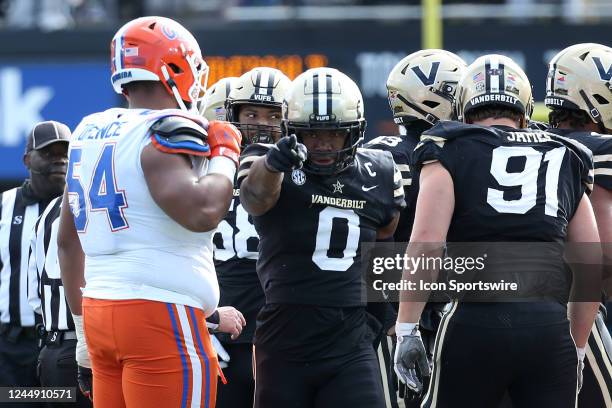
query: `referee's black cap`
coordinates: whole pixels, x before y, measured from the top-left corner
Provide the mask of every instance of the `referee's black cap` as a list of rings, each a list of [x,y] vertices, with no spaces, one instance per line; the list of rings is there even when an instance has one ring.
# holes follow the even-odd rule
[[[67,125],[56,121],[44,121],[36,124],[33,128],[28,136],[26,148],[26,152],[33,150],[39,150],[53,143],[69,143],[71,136],[71,132]]]

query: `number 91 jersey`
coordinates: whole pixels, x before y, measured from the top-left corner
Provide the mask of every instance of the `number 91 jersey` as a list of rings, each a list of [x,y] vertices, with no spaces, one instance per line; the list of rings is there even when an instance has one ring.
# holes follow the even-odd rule
[[[443,121],[424,133],[414,152],[414,160],[419,169],[424,164],[438,160],[449,172],[454,182],[455,198],[455,209],[447,237],[448,242],[502,242],[531,241],[564,242],[567,225],[573,216],[585,191],[590,190],[593,182],[593,165],[591,153],[585,146],[576,141],[543,131],[526,129],[518,129],[502,126],[487,127]]]
[[[358,148],[353,164],[337,175],[319,176],[296,170],[284,174],[279,198],[275,206],[263,215],[252,217],[260,239],[257,272],[264,289],[267,303],[283,303],[338,307],[363,306],[361,280],[361,242],[375,242],[377,230],[389,224],[405,204],[400,173],[397,169],[389,152]],[[247,147],[242,156],[238,180],[238,186],[244,180],[253,161],[267,152],[272,145],[253,144]]]

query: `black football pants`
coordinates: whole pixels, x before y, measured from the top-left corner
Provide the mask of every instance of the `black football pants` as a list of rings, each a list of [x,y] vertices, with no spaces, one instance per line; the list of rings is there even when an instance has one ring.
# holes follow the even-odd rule
[[[507,392],[514,408],[574,408],[576,403],[577,381],[577,356],[575,346],[570,334],[569,322],[527,327],[479,327],[469,321],[478,322],[478,315],[471,319],[469,311],[464,313],[460,321],[453,319],[456,307],[443,317],[437,336],[434,354],[434,367],[429,387],[422,406],[426,408],[447,408],[452,407],[489,408],[498,406]]]
[[[77,365],[75,357],[76,349],[76,340],[61,340],[54,344],[45,345],[40,352],[38,359],[38,370],[41,386],[46,387],[76,387],[76,402],[70,402],[60,403],[56,402],[47,404],[49,407],[58,408],[62,407],[69,408],[88,408],[92,407],[91,401],[82,395],[78,387],[77,378]]]
[[[384,408],[385,405],[377,359],[371,345],[366,343],[364,347],[344,356],[300,362],[285,360],[278,351],[261,346],[255,348],[256,374],[255,408]]]
[[[216,408],[252,408],[253,404],[255,383],[253,376],[252,352],[253,346],[249,343],[227,343],[223,345],[230,357],[229,366],[223,369],[224,376],[227,380],[227,384],[217,381],[217,397]]]

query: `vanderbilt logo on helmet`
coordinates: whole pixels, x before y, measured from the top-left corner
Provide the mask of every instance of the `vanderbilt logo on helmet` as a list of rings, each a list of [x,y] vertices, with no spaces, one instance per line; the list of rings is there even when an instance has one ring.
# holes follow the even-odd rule
[[[559,106],[563,106],[563,105],[565,101],[561,99],[555,98],[545,98],[545,104],[548,105]]]
[[[252,97],[252,99],[259,101],[272,102],[273,100],[272,96],[270,95],[254,94]]]
[[[518,98],[510,95],[498,94],[487,94],[472,98],[469,102],[471,106],[487,102],[499,102],[511,104],[517,104]]]
[[[601,60],[602,59],[598,57],[594,57],[592,58],[597,69],[599,74],[600,78],[605,81],[610,81],[612,78],[612,63],[608,68],[607,70],[605,69]]]
[[[447,51],[434,49],[419,50],[405,57],[395,65],[388,77],[386,85],[388,93],[388,101],[393,114],[394,120],[398,125],[406,125],[415,120],[424,120],[432,124],[440,120],[450,119],[452,115],[452,107],[456,86],[461,77],[466,66],[465,62],[455,55]]]
[[[428,76],[425,75],[420,66],[415,66],[411,68],[411,69],[423,84],[427,86],[434,85],[440,64],[439,60],[435,62],[433,62]]]

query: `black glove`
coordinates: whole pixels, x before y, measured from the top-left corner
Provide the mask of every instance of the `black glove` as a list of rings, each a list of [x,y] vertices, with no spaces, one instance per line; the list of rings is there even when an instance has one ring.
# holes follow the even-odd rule
[[[268,170],[275,172],[287,172],[292,170],[301,168],[307,157],[307,150],[305,146],[297,141],[296,135],[290,135],[282,138],[266,153],[265,164]]]
[[[89,368],[83,367],[79,365],[78,368],[77,377],[79,388],[82,394],[86,397],[93,401],[93,389],[92,370]]]

